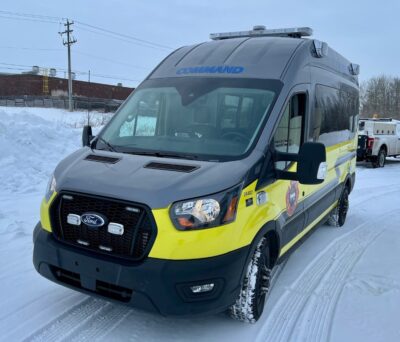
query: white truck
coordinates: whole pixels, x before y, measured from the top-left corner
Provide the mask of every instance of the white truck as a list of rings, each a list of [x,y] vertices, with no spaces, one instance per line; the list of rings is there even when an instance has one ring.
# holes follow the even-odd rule
[[[359,124],[357,159],[359,161],[368,161],[372,163],[373,167],[384,167],[386,159],[389,156],[395,157],[400,156],[400,121],[391,119],[360,119]]]

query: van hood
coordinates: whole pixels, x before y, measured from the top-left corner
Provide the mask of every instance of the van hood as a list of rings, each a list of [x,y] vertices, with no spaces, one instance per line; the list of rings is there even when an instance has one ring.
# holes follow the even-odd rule
[[[217,162],[197,161],[125,154],[91,150],[86,146],[70,155],[59,164],[55,171],[58,192],[64,190],[120,199],[144,204],[153,209],[167,207],[174,202],[207,195],[222,191],[240,183],[245,179],[248,171],[260,158],[261,154],[254,151],[248,158],[241,160],[221,163]],[[190,172],[184,172],[145,168],[151,162],[179,165],[194,166],[198,168]],[[89,155],[118,158],[117,162],[113,163],[85,160]]]

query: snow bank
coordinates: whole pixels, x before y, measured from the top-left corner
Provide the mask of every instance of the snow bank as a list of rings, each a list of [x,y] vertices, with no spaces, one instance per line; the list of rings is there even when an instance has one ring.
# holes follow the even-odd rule
[[[4,193],[29,193],[37,191],[44,191],[45,185],[50,175],[58,162],[73,151],[80,147],[82,126],[86,124],[89,116],[89,121],[93,127],[102,125],[110,119],[113,114],[93,112],[89,114],[85,112],[68,112],[64,110],[44,108],[30,108],[0,107],[0,145],[2,151],[0,155],[0,168],[1,172],[0,187]]]
[[[11,194],[16,193],[31,193],[37,191],[44,190],[45,185],[52,171],[59,161],[74,150],[78,148],[80,143],[80,139],[81,129],[66,127],[66,124],[53,118],[45,119],[28,111],[20,112],[17,116],[13,113],[8,113],[0,109],[0,145],[2,151],[0,155],[0,168],[1,172],[0,187],[3,193]]]

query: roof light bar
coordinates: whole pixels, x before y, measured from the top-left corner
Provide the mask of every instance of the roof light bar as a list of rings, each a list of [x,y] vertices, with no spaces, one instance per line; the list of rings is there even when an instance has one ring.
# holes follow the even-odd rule
[[[222,33],[210,33],[210,39],[215,40],[229,39],[233,38],[250,37],[267,37],[265,36],[274,37],[290,37],[299,38],[307,36],[311,36],[313,34],[313,30],[308,27],[291,28],[271,29],[266,29],[266,27],[261,25],[253,26],[253,30],[247,31],[230,32]]]

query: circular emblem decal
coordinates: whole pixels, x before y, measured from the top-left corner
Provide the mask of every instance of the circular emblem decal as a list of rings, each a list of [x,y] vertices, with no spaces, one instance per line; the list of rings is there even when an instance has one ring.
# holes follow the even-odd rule
[[[93,228],[97,228],[103,226],[105,223],[105,219],[102,215],[95,213],[85,213],[81,215],[81,222],[88,226]]]
[[[286,204],[287,212],[288,216],[292,216],[294,213],[297,207],[299,195],[299,191],[298,182],[296,181],[291,181],[288,189],[286,195]]]

